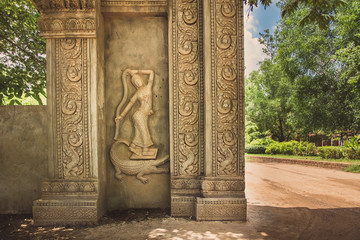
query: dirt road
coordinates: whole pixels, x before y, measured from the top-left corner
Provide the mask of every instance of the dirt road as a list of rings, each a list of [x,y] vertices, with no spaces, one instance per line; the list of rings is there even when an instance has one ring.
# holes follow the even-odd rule
[[[156,239],[184,239],[201,240],[218,239],[237,240],[241,239],[292,240],[360,240],[360,174],[347,173],[341,171],[295,165],[290,165],[275,163],[266,163],[246,162],[246,191],[248,202],[248,222],[198,222],[190,219],[172,218],[167,210],[134,210],[118,213],[113,212],[101,220],[99,225],[90,227],[33,227],[31,216],[12,216],[0,215],[0,239],[69,239],[94,240],[129,239],[133,240]]]
[[[250,225],[267,237],[264,239],[302,239],[306,240],[310,239],[319,240],[325,239],[344,240],[360,240],[360,174],[348,173],[336,170],[332,170],[312,167],[274,163],[259,163],[251,162],[246,165],[246,190],[248,201],[248,213]]]

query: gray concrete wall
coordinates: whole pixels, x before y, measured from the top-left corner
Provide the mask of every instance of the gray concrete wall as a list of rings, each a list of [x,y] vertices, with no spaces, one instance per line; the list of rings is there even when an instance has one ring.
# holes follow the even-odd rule
[[[48,151],[48,130],[47,123],[48,125],[46,106],[0,106],[0,213],[31,213],[33,200],[40,198],[41,194],[41,181],[47,177],[48,169],[47,161]]]

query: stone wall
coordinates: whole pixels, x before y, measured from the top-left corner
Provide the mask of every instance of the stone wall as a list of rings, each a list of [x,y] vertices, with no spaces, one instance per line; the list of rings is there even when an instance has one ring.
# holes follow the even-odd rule
[[[336,169],[343,169],[343,168],[351,166],[353,164],[348,163],[338,162],[318,161],[311,160],[297,159],[277,158],[273,157],[253,156],[247,156],[246,158],[251,161],[264,162],[264,163],[269,162],[273,162],[289,164],[296,164],[301,165],[318,167]]]
[[[48,141],[47,134],[48,130],[47,123],[47,115],[46,106],[0,106],[0,214],[11,213],[31,213],[33,201],[39,198],[41,194],[40,188],[42,180],[47,177],[47,172]]]

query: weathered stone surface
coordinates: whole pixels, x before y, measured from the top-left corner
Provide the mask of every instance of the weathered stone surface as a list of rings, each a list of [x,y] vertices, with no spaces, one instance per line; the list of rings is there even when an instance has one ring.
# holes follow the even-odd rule
[[[188,1],[94,0],[33,0],[43,15],[40,21],[41,33],[47,40],[49,94],[52,127],[51,131],[50,164],[51,180],[43,182],[43,199],[34,202],[34,215],[38,223],[51,222],[62,223],[73,218],[75,222],[94,221],[102,214],[105,197],[109,211],[130,208],[166,208],[171,204],[172,216],[194,216],[200,220],[244,220],[246,216],[246,202],[244,192],[244,113],[243,10],[241,0],[194,0]],[[84,206],[76,202],[76,196],[81,198],[82,202],[93,201],[89,211],[98,210],[95,215],[91,215]],[[70,210],[76,215],[61,213]]]
[[[48,119],[46,106],[0,106],[0,201],[0,214],[11,213],[31,213],[32,205],[32,201],[40,197],[41,193],[41,181],[47,176],[48,170],[48,157],[47,159],[48,142],[47,138],[48,134]]]
[[[233,221],[235,220],[242,221],[246,220],[247,207],[246,206],[246,199],[244,198],[196,198],[196,220],[229,220]]]
[[[152,114],[148,116],[147,125],[151,139],[153,143],[149,148],[158,148],[156,160],[169,155],[169,116],[168,109],[169,89],[167,41],[167,19],[163,17],[143,16],[123,16],[105,15],[105,89],[106,123],[107,128],[106,137],[106,146],[107,152],[115,151],[119,164],[113,161],[120,169],[121,163],[126,165],[125,161],[129,161],[127,165],[135,167],[134,164],[143,162],[142,166],[146,165],[148,160],[135,159],[131,160],[132,153],[127,145],[116,142],[116,147],[114,138],[132,142],[135,134],[134,115],[140,108],[140,100],[136,101],[129,111],[118,124],[118,130],[116,126],[117,109],[124,97],[124,88],[128,91],[125,101],[127,105],[130,99],[136,94],[136,88],[129,79],[125,79],[125,87],[122,79],[124,71],[127,69],[144,71],[149,69],[153,71],[154,75],[152,90]],[[109,156],[107,160],[107,201],[109,210],[132,208],[164,208],[169,207],[170,200],[169,179],[169,173],[146,175],[147,183],[142,183],[135,177],[138,173],[128,174],[132,171],[126,171],[121,174],[117,175],[121,180],[115,178],[115,172]],[[167,162],[156,167],[168,173],[169,163]],[[148,83],[149,79],[148,75],[142,74],[144,84]],[[125,106],[117,113],[121,115]]]

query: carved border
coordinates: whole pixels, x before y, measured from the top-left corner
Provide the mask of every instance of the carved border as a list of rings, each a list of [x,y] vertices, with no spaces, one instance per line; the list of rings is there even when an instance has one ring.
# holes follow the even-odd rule
[[[41,35],[45,38],[54,38],[77,37],[87,37],[91,38],[96,36],[95,27],[96,29],[95,17],[91,14],[85,14],[81,17],[77,16],[77,12],[73,13],[66,13],[66,16],[58,16],[58,14],[53,14],[49,18],[50,14],[46,16],[42,16],[39,21],[39,27],[41,31]]]
[[[173,104],[174,114],[173,118],[174,128],[174,167],[172,175],[179,176],[199,176],[203,171],[204,138],[203,134],[204,124],[203,116],[204,108],[203,103],[204,99],[203,92],[204,87],[203,76],[203,30],[202,1],[198,0],[192,1],[173,1],[172,10],[172,33],[173,81]]]
[[[210,0],[211,42],[211,75],[212,79],[211,83],[212,95],[212,176],[231,176],[242,175],[244,170],[243,139],[243,112],[244,96],[242,84],[243,84],[242,55],[242,6],[238,0]]]
[[[136,0],[131,1],[121,0],[102,0],[101,5],[104,6],[119,6],[124,7],[133,6],[137,7],[142,6],[157,6],[161,7],[169,5],[167,0],[159,1],[150,0],[146,1],[140,0],[136,1]]]
[[[68,39],[59,39],[55,40],[56,63],[56,120],[57,158],[58,175],[59,179],[77,177],[87,178],[90,176],[89,141],[89,130],[88,121],[89,117],[88,106],[88,86],[87,65],[88,59],[87,52],[88,48],[87,43],[87,39],[72,38]]]

